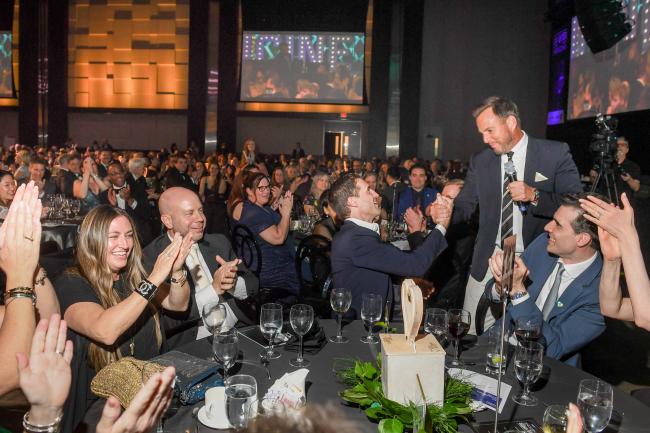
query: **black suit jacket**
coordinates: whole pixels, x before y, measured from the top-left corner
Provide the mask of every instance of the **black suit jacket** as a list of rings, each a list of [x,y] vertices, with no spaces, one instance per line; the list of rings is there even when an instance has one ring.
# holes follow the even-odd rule
[[[528,205],[523,218],[522,234],[524,248],[540,234],[559,206],[563,194],[582,191],[582,187],[577,169],[566,143],[539,139],[529,137],[526,154],[525,171],[523,178],[526,184],[540,190],[538,206]],[[480,211],[479,220],[479,229],[474,250],[471,268],[471,276],[480,282],[487,272],[488,260],[494,251],[496,237],[499,229],[501,213],[501,193],[502,189],[501,168],[501,156],[494,153],[489,147],[472,156],[464,187],[454,202],[453,222],[468,221],[478,206]],[[522,181],[522,176],[518,173],[518,179]]]
[[[201,315],[195,300],[195,287],[187,269],[188,273],[188,282],[191,290],[190,305],[187,311],[180,314],[165,312],[164,322],[168,330],[167,339],[167,348],[172,349],[186,343],[196,340]],[[228,239],[220,234],[206,234],[198,243],[199,249],[212,275],[219,267],[215,258],[217,254],[227,261],[234,260],[236,256]],[[143,261],[147,273],[151,271],[159,254],[172,242],[166,232],[152,241],[143,251]],[[224,298],[241,323],[248,325],[255,324],[255,317],[250,317],[250,313],[245,312],[243,303],[229,293],[224,293]],[[238,275],[244,279],[248,296],[253,297],[258,293],[259,285],[257,277],[241,263],[238,268]]]
[[[184,173],[180,173],[175,167],[172,167],[167,170],[165,177],[165,182],[166,188],[177,187],[184,187],[193,191],[198,192],[198,185],[194,184],[191,179],[190,176]]]
[[[153,237],[151,233],[151,221],[152,213],[146,193],[143,194],[137,190],[131,189],[132,196],[137,202],[135,209],[127,204],[126,203],[125,210],[133,219],[136,225],[136,228],[142,244],[145,245],[149,243]],[[102,204],[110,204],[108,197],[108,189],[102,192],[97,196]]]

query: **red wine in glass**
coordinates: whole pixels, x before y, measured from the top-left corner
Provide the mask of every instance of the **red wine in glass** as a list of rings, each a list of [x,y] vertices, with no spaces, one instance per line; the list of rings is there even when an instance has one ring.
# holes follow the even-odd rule
[[[449,328],[449,333],[455,338],[460,339],[464,337],[468,332],[470,328],[470,324],[463,322],[450,322],[448,326]]]
[[[541,336],[541,333],[539,329],[515,329],[515,334],[517,341],[521,344],[528,342],[537,342]]]
[[[462,365],[459,359],[460,355],[460,339],[466,335],[470,328],[471,320],[471,316],[468,311],[459,309],[450,309],[448,313],[448,329],[450,334],[453,338],[454,344],[454,359],[451,361],[450,366],[458,367]]]

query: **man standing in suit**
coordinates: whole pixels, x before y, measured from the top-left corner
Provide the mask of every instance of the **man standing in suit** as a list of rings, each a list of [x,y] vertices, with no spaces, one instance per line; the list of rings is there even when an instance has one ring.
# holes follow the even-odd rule
[[[579,351],[605,331],[605,322],[600,310],[599,297],[599,285],[603,262],[599,250],[599,240],[596,226],[585,218],[579,200],[586,199],[587,193],[566,195],[551,221],[544,228],[547,233],[538,236],[524,251],[521,257],[516,257],[513,279],[513,286],[509,294],[511,302],[505,315],[512,325],[519,319],[532,319],[542,322],[542,333],[546,356],[561,360],[573,366],[579,366]],[[488,296],[499,301],[503,255],[499,250],[490,260],[490,268],[494,276],[494,288],[491,281],[487,287]]]
[[[478,204],[479,210],[479,228],[475,245],[469,279],[465,293],[464,308],[473,315],[487,283],[492,276],[488,268],[488,260],[502,244],[502,240],[514,233],[517,237],[516,250],[518,254],[543,231],[545,225],[557,210],[562,195],[571,192],[580,192],[582,188],[578,172],[566,143],[531,138],[522,130],[517,105],[506,97],[492,96],[473,112],[478,130],[489,147],[472,156],[464,187],[454,203],[454,223],[470,220]],[[493,316],[489,311],[485,324],[486,329],[495,321]],[[475,333],[474,320],[469,333]]]
[[[383,300],[392,299],[392,285],[390,275],[415,277],[424,275],[434,259],[448,246],[444,237],[451,215],[451,201],[444,198],[436,205],[440,207],[436,227],[416,250],[407,252],[402,251],[389,243],[385,243],[380,239],[378,223],[373,222],[379,217],[381,210],[379,196],[358,175],[346,174],[336,181],[330,191],[330,203],[339,218],[345,221],[341,229],[334,237],[331,250],[332,272],[335,287],[349,288],[352,292],[352,303],[349,313],[351,317],[358,318],[361,312],[362,296],[367,293],[381,294]]]
[[[187,311],[179,317],[168,320],[174,328],[176,335],[168,335],[168,344],[172,347],[210,335],[201,322],[201,308],[208,303],[217,301],[225,303],[227,316],[222,329],[230,329],[239,321],[251,325],[255,319],[246,309],[245,299],[255,295],[258,290],[258,281],[254,274],[244,267],[236,256],[228,239],[220,234],[204,234],[206,220],[203,211],[203,206],[197,194],[185,188],[179,187],[168,188],[159,198],[159,209],[162,221],[167,232],[155,239],[143,250],[145,269],[152,269],[158,256],[171,242],[170,238],[177,233],[186,234],[191,231],[194,243],[184,266],[190,286],[192,302]]]

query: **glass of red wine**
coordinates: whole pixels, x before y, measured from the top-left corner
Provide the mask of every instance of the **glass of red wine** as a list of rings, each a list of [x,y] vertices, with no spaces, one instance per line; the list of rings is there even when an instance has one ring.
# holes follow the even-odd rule
[[[450,309],[448,312],[448,324],[449,332],[453,339],[455,344],[454,351],[454,358],[449,365],[456,367],[463,365],[459,359],[460,353],[460,340],[469,332],[471,321],[471,315],[467,310],[459,309]]]
[[[515,335],[517,340],[520,345],[524,343],[531,342],[537,342],[541,336],[542,322],[541,318],[531,317],[526,318],[520,318],[516,320],[515,327]]]

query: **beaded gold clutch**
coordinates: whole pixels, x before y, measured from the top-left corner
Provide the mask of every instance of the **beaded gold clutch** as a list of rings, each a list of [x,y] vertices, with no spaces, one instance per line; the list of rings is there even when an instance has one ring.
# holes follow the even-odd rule
[[[111,396],[116,397],[124,409],[128,406],[136,394],[153,374],[163,371],[165,367],[159,364],[146,361],[138,360],[132,357],[124,357],[117,361],[106,366],[99,371],[91,382],[91,391],[96,395],[103,398],[107,398]]]

